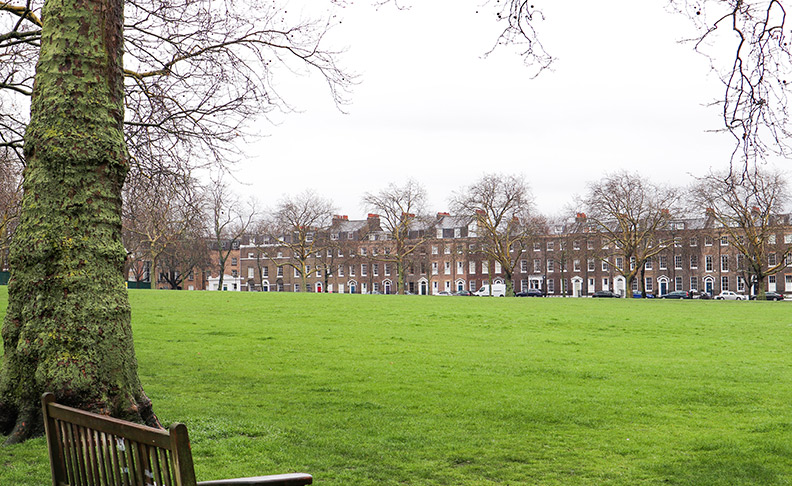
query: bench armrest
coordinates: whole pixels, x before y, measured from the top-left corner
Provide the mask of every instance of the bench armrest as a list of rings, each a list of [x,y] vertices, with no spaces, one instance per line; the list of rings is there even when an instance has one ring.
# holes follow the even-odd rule
[[[283,474],[253,477],[232,479],[202,481],[197,483],[198,486],[299,486],[312,484],[312,476],[308,474],[298,473]]]

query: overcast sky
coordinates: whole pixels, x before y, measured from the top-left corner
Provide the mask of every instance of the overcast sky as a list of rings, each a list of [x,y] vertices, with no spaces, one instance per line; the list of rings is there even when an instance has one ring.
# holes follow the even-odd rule
[[[355,218],[366,216],[360,202],[362,194],[414,176],[429,190],[431,212],[447,210],[449,195],[487,172],[523,173],[529,182],[539,211],[549,216],[561,213],[590,182],[618,169],[639,171],[657,182],[688,185],[692,175],[701,175],[709,168],[726,168],[733,147],[730,135],[707,133],[722,126],[717,107],[704,106],[721,95],[721,84],[709,71],[708,61],[678,40],[694,35],[689,19],[664,11],[664,1],[615,0],[604,4],[587,0],[553,1],[543,8],[548,19],[540,25],[545,48],[558,59],[553,68],[534,79],[515,50],[506,48],[485,59],[482,55],[491,48],[499,32],[493,9],[474,0],[414,0],[407,12],[388,7],[376,10],[363,0],[343,10],[344,22],[329,36],[333,44],[349,46],[343,64],[362,75],[346,115],[338,112],[320,78],[285,80],[279,87],[302,112],[286,116],[278,126],[260,124],[262,139],[244,147],[246,158],[237,168],[236,177],[249,184],[238,191],[271,207],[285,193],[312,189],[335,202],[339,213]]]

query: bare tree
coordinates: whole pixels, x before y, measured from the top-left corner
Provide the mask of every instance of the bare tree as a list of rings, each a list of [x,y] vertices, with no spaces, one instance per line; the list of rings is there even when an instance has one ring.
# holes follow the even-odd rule
[[[206,243],[205,233],[186,232],[181,235],[179,239],[171,243],[162,255],[159,261],[158,271],[161,280],[168,284],[171,289],[182,289],[184,281],[194,277],[196,269],[207,268],[211,263],[210,251]]]
[[[264,282],[268,275],[267,263],[271,260],[266,256],[272,246],[272,239],[269,237],[270,231],[268,227],[269,221],[260,215],[251,226],[250,236],[247,242],[258,251],[255,252],[255,268],[257,277],[257,283],[260,289],[264,288]],[[254,274],[253,285],[256,286],[256,278]]]
[[[274,87],[276,77],[315,72],[325,79],[331,95],[340,107],[348,102],[349,87],[356,81],[337,63],[341,51],[325,48],[325,35],[334,24],[333,15],[312,19],[299,17],[278,3],[253,0],[224,0],[212,2],[198,2],[187,0],[127,0],[125,4],[125,134],[130,152],[133,172],[184,171],[187,167],[227,161],[235,156],[234,142],[244,135],[246,121],[266,116],[274,111],[288,112],[293,109]],[[33,72],[40,45],[42,0],[8,0],[0,4],[0,145],[10,147],[22,158],[23,135],[28,119],[22,113],[32,92]]]
[[[309,262],[314,261],[317,255],[324,255],[328,249],[334,246],[329,238],[324,237],[320,234],[325,231],[331,222],[332,214],[334,209],[331,201],[323,198],[312,191],[308,190],[300,194],[285,197],[279,201],[271,216],[271,222],[268,226],[270,231],[269,237],[278,242],[278,248],[287,249],[292,256],[283,264],[296,270],[301,280],[303,289],[307,289],[307,278],[321,270],[319,265],[310,266]],[[272,254],[267,254],[268,258],[274,258]]]
[[[21,174],[18,169],[18,165],[13,163],[7,151],[0,149],[0,270],[6,270],[8,267],[8,254],[14,229],[17,223],[19,212],[22,193],[21,182],[22,181]]]
[[[227,259],[233,251],[238,248],[242,238],[248,231],[258,215],[258,209],[254,200],[245,205],[234,195],[228,186],[220,176],[211,183],[207,190],[209,232],[211,236],[213,248],[217,256],[217,266],[219,275],[218,290],[222,290]]]
[[[132,266],[139,271],[148,267],[152,276],[152,288],[157,288],[160,271],[159,256],[175,251],[175,246],[181,246],[186,238],[203,237],[204,217],[204,201],[199,187],[194,179],[176,177],[171,174],[163,174],[159,177],[140,177],[125,186],[125,201],[123,216],[124,243],[130,264],[140,263]]]
[[[319,232],[315,235],[317,246],[321,250],[318,250],[314,261],[317,269],[321,269],[323,280],[322,292],[328,293],[330,287],[329,283],[331,278],[337,275],[337,269],[341,259],[338,255],[338,251],[341,246],[340,242],[332,237],[331,231],[324,230]]]
[[[759,298],[764,298],[765,290],[764,281],[767,276],[775,274],[787,266],[786,258],[792,251],[792,245],[781,245],[775,241],[778,226],[782,223],[783,211],[790,198],[786,179],[780,172],[772,170],[763,170],[758,168],[750,172],[736,173],[730,171],[712,172],[698,180],[691,190],[691,199],[697,206],[707,208],[708,214],[722,226],[721,231],[728,235],[731,243],[746,260],[747,283]],[[769,258],[770,253],[774,253],[774,259]]]
[[[579,246],[579,223],[577,218],[570,224],[569,217],[564,215],[545,219],[545,225],[537,224],[540,229],[543,225],[545,230],[540,233],[551,235],[557,235],[558,245],[554,252],[554,258],[556,262],[561,284],[559,289],[561,296],[566,297],[571,294],[571,290],[567,280],[570,272],[570,266],[574,269],[574,264],[570,265],[571,259],[576,255],[575,246],[575,241]]]
[[[426,190],[416,180],[410,179],[403,185],[390,184],[385,188],[376,193],[366,193],[363,198],[363,203],[366,209],[379,214],[381,224],[392,240],[392,246],[388,252],[382,252],[372,258],[378,261],[395,264],[397,275],[397,293],[404,294],[405,288],[406,273],[411,255],[431,236],[431,225],[426,214]]]
[[[522,257],[522,253],[534,236],[536,219],[531,214],[533,207],[533,197],[523,177],[514,175],[490,174],[484,176],[470,186],[455,193],[451,199],[451,208],[456,214],[469,217],[471,222],[477,223],[477,234],[481,241],[478,250],[489,260],[500,264],[506,281],[507,296],[514,296],[513,275],[516,267]]]
[[[603,251],[598,258],[609,265],[625,278],[627,289],[631,289],[633,281],[639,273],[643,275],[644,264],[650,259],[666,249],[668,242],[662,240],[661,236],[667,225],[672,214],[680,209],[681,194],[679,190],[654,184],[638,174],[621,171],[606,176],[598,182],[589,184],[587,192],[583,199],[579,202],[586,211],[588,223],[601,233]],[[646,296],[645,281],[641,277],[642,296]]]

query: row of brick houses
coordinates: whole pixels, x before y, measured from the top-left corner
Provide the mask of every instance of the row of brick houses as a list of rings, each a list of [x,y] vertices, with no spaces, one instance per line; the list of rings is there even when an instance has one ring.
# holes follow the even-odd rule
[[[586,297],[598,290],[609,290],[622,295],[637,291],[642,278],[648,293],[659,295],[675,290],[691,290],[716,294],[726,289],[748,294],[744,260],[732,243],[726,231],[705,214],[700,218],[669,221],[656,237],[663,249],[646,263],[644,270],[627,290],[627,282],[612,265],[624,266],[614,247],[609,249],[602,235],[586,223],[585,215],[579,214],[576,220],[546,228],[546,233],[533,239],[514,259],[517,263],[513,275],[514,291],[536,288],[551,296]],[[394,262],[389,261],[394,241],[381,227],[378,215],[370,213],[366,219],[351,220],[346,216],[336,216],[329,227],[316,232],[312,237],[325,241],[306,263],[306,278],[293,266],[294,260],[288,248],[275,239],[251,235],[236,244],[226,266],[223,289],[239,291],[321,292],[366,294],[371,293],[396,294],[398,279]],[[430,295],[466,289],[473,291],[488,283],[504,283],[504,272],[500,265],[483,257],[475,221],[439,212],[435,221],[410,235],[424,240],[410,258],[405,277],[405,289],[413,294]],[[786,216],[778,223],[776,236],[770,239],[767,266],[774,266],[779,258],[787,258],[787,264],[778,273],[767,277],[764,288],[771,291],[792,292],[792,259],[786,256],[792,243],[792,221]],[[190,275],[183,288],[217,290],[219,281],[217,271],[208,270]]]

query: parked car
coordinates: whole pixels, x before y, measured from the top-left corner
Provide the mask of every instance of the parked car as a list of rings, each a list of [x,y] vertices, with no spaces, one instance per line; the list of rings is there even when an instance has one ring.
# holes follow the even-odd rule
[[[453,296],[471,296],[474,294],[470,291],[466,290],[461,290],[454,292]]]
[[[593,298],[617,298],[620,297],[616,294],[610,291],[605,290],[595,291],[592,295]]]
[[[673,291],[661,296],[660,299],[691,299],[692,297],[691,292],[682,290],[680,291]]]
[[[722,291],[721,293],[714,297],[716,301],[717,300],[749,300],[749,297],[747,295],[739,294],[733,291]]]
[[[451,292],[447,291],[442,291],[437,294],[439,296],[449,296],[454,295]]]
[[[482,287],[473,294],[479,296],[490,296],[501,297],[505,296],[506,290],[506,284],[499,284],[495,283],[497,284],[493,284],[491,291],[489,284],[482,285]]]
[[[765,299],[763,300],[769,300],[780,301],[784,300],[784,295],[777,292],[772,291],[769,291],[765,292]],[[758,296],[752,295],[750,300],[756,300]]]
[[[541,290],[537,289],[528,289],[528,290],[515,293],[515,297],[543,297],[543,294]]]
[[[634,291],[632,295],[632,298],[642,298],[642,295],[640,291]],[[646,297],[648,299],[655,298],[654,294],[647,292]]]

